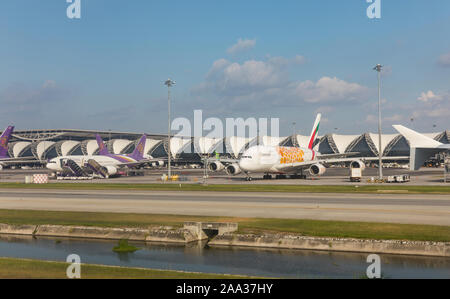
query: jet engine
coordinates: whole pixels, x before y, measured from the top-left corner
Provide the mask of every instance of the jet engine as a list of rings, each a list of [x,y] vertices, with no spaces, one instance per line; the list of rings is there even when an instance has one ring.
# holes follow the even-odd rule
[[[218,162],[213,162],[209,163],[208,167],[210,171],[220,171],[224,169],[225,167],[222,163],[217,161]]]
[[[357,168],[355,169],[361,168],[359,169],[364,170],[366,166],[365,167],[365,163],[360,160],[355,160],[350,163],[350,168]]]
[[[309,171],[312,176],[318,176],[323,175],[326,171],[326,167],[321,164],[315,164],[310,167]]]
[[[107,166],[105,167],[107,171],[109,176],[112,176],[116,174],[117,172],[117,168],[113,166]]]
[[[234,164],[236,163],[232,164],[226,167],[226,173],[229,175],[236,175],[240,173],[241,173],[241,171],[240,167],[236,164]]]
[[[157,161],[150,164],[152,165],[150,166],[155,167],[159,167],[164,166],[164,161]]]

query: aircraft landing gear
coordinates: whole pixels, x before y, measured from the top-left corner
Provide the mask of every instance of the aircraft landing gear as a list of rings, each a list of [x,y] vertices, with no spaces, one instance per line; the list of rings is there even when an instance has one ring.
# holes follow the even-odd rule
[[[245,172],[246,177],[246,181],[252,181],[252,177],[248,174],[250,173]]]
[[[286,179],[287,178],[286,175],[276,175],[276,179]]]
[[[271,180],[272,179],[272,175],[268,174],[265,174],[263,177],[264,180]]]

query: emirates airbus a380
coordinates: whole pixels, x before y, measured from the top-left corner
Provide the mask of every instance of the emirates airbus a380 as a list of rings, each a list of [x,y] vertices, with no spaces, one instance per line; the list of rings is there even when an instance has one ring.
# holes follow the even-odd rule
[[[309,141],[308,148],[296,147],[271,146],[257,145],[252,147],[245,151],[239,159],[228,159],[210,160],[209,165],[209,169],[213,171],[219,171],[225,169],[228,175],[236,175],[242,172],[247,175],[247,180],[251,180],[250,174],[255,173],[264,173],[264,179],[271,179],[273,173],[278,178],[285,178],[287,174],[292,178],[305,178],[303,171],[309,168],[309,173],[313,176],[323,175],[326,170],[326,165],[351,162],[352,167],[365,169],[365,164],[361,160],[345,158],[341,158],[348,156],[355,155],[356,153],[321,155],[313,149],[314,143],[317,137],[321,116],[321,114],[318,114],[311,133]]]

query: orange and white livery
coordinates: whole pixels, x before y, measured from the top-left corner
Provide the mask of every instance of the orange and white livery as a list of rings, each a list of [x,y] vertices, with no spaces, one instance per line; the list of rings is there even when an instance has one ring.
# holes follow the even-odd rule
[[[247,179],[251,179],[250,173],[265,173],[264,178],[271,178],[271,174],[283,175],[288,174],[292,177],[304,177],[303,170],[308,169],[310,174],[315,176],[324,174],[326,170],[325,165],[336,163],[349,162],[357,163],[362,169],[365,164],[358,160],[336,158],[344,156],[341,154],[321,155],[313,150],[314,144],[317,137],[321,117],[318,113],[309,139],[308,148],[296,147],[268,146],[257,145],[250,148],[243,153],[239,160],[234,161],[230,159],[225,159],[217,161],[210,162],[210,170],[218,170],[225,169],[229,175],[235,175],[243,172],[247,175]]]

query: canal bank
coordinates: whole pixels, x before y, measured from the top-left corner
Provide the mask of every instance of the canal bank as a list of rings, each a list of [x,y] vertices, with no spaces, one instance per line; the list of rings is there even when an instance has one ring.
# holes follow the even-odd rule
[[[140,228],[114,228],[75,226],[52,225],[22,225],[0,224],[0,235],[21,235],[39,237],[58,237],[92,239],[115,240],[125,239],[133,241],[187,244],[204,240],[208,241],[208,246],[230,246],[264,248],[309,250],[370,253],[409,255],[444,257],[450,257],[450,242],[405,241],[401,240],[369,240],[365,239],[310,237],[293,234],[272,234],[266,233],[261,235],[251,234],[236,234],[237,224],[228,223],[218,224],[210,224],[187,222],[183,228],[175,228],[168,226],[155,227],[146,229]]]
[[[222,274],[257,277],[286,278],[365,278],[367,267],[371,264],[367,262],[368,254],[360,253],[305,250],[298,250],[229,246],[208,246],[203,242],[193,242],[185,244],[173,243],[128,241],[132,245],[141,249],[137,251],[126,253],[117,253],[112,250],[118,241],[111,240],[34,236],[0,235],[0,257],[18,259],[28,259],[46,261],[66,262],[67,257],[74,254],[78,255],[82,264],[81,274],[87,274],[86,270],[83,265],[99,265],[116,266],[130,268],[142,268],[154,270],[193,272],[208,274]],[[450,258],[422,256],[380,254],[381,272],[383,278],[449,278],[450,268]],[[9,270],[5,268],[6,274]]]

